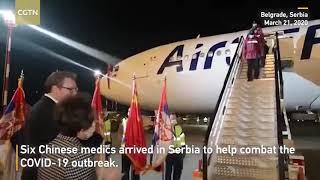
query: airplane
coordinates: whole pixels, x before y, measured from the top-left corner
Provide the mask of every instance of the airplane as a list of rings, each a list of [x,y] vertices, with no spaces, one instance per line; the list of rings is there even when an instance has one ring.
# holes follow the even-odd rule
[[[167,79],[167,98],[169,110],[176,113],[209,113],[214,110],[233,56],[236,50],[237,44],[241,37],[246,37],[250,30],[245,30],[237,32],[191,39],[172,43],[150,49],[125,59],[114,66],[110,75],[110,80],[105,76],[102,78],[100,86],[101,94],[107,98],[125,105],[129,105],[131,100],[131,85],[134,73],[135,74],[139,97],[139,102],[142,109],[152,111],[158,108],[162,84],[164,77]],[[281,37],[280,49],[282,60],[286,60],[291,61],[291,66],[287,66],[283,71],[284,87],[284,96],[287,111],[307,111],[320,112],[320,20],[313,20],[301,25],[293,25],[266,27],[262,29],[265,34],[271,34],[277,31],[282,32]]]

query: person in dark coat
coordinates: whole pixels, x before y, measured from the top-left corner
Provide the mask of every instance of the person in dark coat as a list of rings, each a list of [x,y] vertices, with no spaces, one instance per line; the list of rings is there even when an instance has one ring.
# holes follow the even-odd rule
[[[63,180],[61,179],[68,180],[80,179],[83,180],[93,180],[97,179],[97,175],[94,167],[92,166],[83,168],[79,167],[72,166],[72,162],[77,161],[86,161],[84,160],[94,161],[96,156],[92,153],[85,153],[81,152],[81,148],[84,146],[80,143],[80,139],[84,140],[88,139],[93,135],[95,128],[94,113],[90,101],[90,97],[85,94],[80,94],[80,93],[75,96],[71,96],[65,99],[57,104],[56,113],[56,119],[59,125],[59,134],[55,137],[53,141],[49,142],[48,147],[70,148],[77,149],[77,153],[56,153],[54,154],[50,153],[42,154],[41,158],[49,159],[53,162],[50,168],[46,167],[38,167],[37,180]],[[63,165],[59,165],[59,159],[68,160],[68,162]]]
[[[70,96],[76,95],[78,90],[76,82],[76,75],[70,72],[61,71],[57,71],[48,76],[45,83],[46,94],[32,107],[29,118],[26,119],[25,126],[23,132],[24,139],[26,144],[30,146],[36,147],[47,144],[54,139],[58,135],[59,131],[59,126],[55,120],[54,115],[55,108],[57,103]],[[80,141],[84,146],[91,147],[97,147],[102,143],[102,138],[99,134],[95,133],[90,139]],[[22,180],[31,180],[36,179],[37,175],[37,167],[28,167],[23,169],[22,176]],[[29,155],[28,159],[29,158],[39,158],[41,154],[37,153],[34,155]]]

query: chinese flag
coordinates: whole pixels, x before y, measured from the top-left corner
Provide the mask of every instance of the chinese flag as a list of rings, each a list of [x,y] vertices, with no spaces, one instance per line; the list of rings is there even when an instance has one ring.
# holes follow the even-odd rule
[[[91,104],[91,105],[94,110],[96,122],[96,132],[102,135],[102,128],[103,120],[102,104],[100,90],[100,80],[98,77],[95,83],[95,89],[93,97]]]
[[[124,140],[125,142],[125,147],[144,148],[146,148],[145,138],[144,134],[143,123],[141,117],[139,105],[138,100],[138,95],[136,87],[135,79],[134,78],[133,82],[132,101],[131,99],[130,111],[127,122]],[[128,153],[130,154],[125,154],[129,157],[133,164],[135,172],[138,173],[142,172],[146,166],[147,154],[139,153]]]

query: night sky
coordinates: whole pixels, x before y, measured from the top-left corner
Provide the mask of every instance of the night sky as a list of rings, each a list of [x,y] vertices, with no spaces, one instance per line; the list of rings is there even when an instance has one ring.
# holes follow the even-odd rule
[[[144,2],[104,0],[41,0],[41,27],[58,34],[105,52],[111,55],[122,59],[156,46],[181,40],[194,38],[199,34],[207,36],[249,29],[253,20],[259,21],[258,14],[259,9],[267,7],[287,7],[308,6],[311,12],[311,19],[319,19],[319,3],[306,2],[302,3],[294,3],[280,4],[276,1],[252,1],[253,3],[242,1],[235,5],[233,1],[219,1],[232,7],[219,7],[216,1],[176,1],[178,0]],[[47,75],[56,70],[67,70],[76,72],[79,78],[78,83],[81,90],[92,93],[94,86],[94,78],[89,71],[54,58],[39,50],[34,44],[44,47],[78,62],[93,69],[98,68],[105,71],[106,64],[75,49],[63,44],[27,27],[19,26],[14,30],[11,60],[10,86],[11,92],[16,88],[18,77],[22,68],[25,74],[24,87],[28,103],[33,104],[43,93],[43,84]],[[6,28],[1,20],[0,25],[0,67],[2,76],[5,48]],[[14,1],[8,0],[0,0],[0,9],[9,8],[14,9]],[[257,4],[257,2],[265,4],[259,4],[260,8],[248,6]]]

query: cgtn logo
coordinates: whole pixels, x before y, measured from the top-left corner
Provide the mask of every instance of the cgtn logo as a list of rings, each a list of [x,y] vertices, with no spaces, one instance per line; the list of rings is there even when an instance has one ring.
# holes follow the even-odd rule
[[[21,16],[38,16],[39,15],[39,11],[35,9],[18,9],[17,12],[18,15]]]
[[[26,24],[39,25],[40,23],[40,0],[16,0],[15,8],[16,22],[18,25],[21,24]]]

